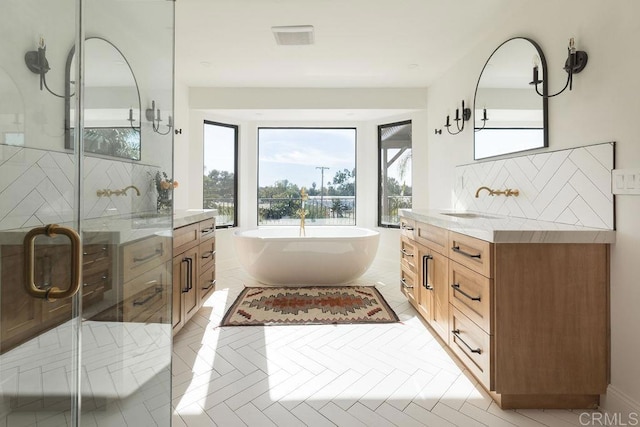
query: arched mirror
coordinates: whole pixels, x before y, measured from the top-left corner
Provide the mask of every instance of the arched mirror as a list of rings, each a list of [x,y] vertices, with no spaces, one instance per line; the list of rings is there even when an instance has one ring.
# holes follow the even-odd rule
[[[85,42],[84,111],[84,130],[85,152],[140,161],[141,155],[140,117],[141,113],[139,92],[135,77],[124,55],[109,41],[99,38],[88,38]],[[72,49],[67,60],[66,115],[65,119],[66,139],[66,148],[73,148],[73,138],[75,118],[75,106],[72,98],[75,92],[75,60],[74,49]]]
[[[6,71],[0,66],[0,143],[8,145],[20,146],[24,146],[25,142],[24,127],[24,105],[22,97],[15,83]]]
[[[487,61],[479,78],[475,94],[474,111],[474,159],[480,159],[544,147],[548,147],[548,125],[547,98],[537,94],[533,86],[529,84],[533,79],[532,69],[537,65],[540,79],[546,80],[546,62],[541,49],[534,41],[526,38],[513,38],[502,43],[492,54]],[[546,81],[537,87],[543,94],[547,94]]]

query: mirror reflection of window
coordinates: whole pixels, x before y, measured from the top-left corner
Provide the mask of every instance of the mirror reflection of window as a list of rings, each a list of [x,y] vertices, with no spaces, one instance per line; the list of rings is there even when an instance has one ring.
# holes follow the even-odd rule
[[[400,222],[398,214],[399,209],[412,208],[412,125],[410,120],[405,122],[382,125],[378,127],[379,142],[379,198],[378,221],[379,226],[399,227]]]
[[[474,114],[474,159],[480,159],[548,146],[546,125],[547,121],[547,100],[536,93],[533,86],[528,83],[532,81],[532,71],[534,64],[542,65],[538,77],[543,80],[546,73],[546,65],[541,49],[532,41],[525,38],[514,38],[505,42],[496,49],[488,60],[480,76],[476,90]]]
[[[99,38],[88,38],[85,42],[84,128],[85,152],[134,160],[141,160],[140,113],[140,97],[135,77],[125,57],[116,47],[106,40]],[[76,119],[75,115],[73,95],[75,91],[75,56],[73,51],[68,64],[69,84],[66,91],[69,96],[67,112],[68,128],[66,148],[73,148],[73,130]]]
[[[19,146],[24,146],[25,142],[24,129],[24,107],[22,97],[18,89],[13,80],[4,69],[0,66],[0,133],[3,136],[0,142],[6,145]]]

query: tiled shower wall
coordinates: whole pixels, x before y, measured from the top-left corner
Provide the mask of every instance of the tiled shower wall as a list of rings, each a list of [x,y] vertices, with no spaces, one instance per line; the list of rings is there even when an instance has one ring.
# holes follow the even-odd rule
[[[30,148],[0,145],[0,197],[13,203],[0,206],[0,230],[5,230],[54,223],[65,223],[73,220],[74,174],[74,160],[72,154]],[[135,212],[151,212],[156,210],[156,193],[153,178],[158,168],[150,165],[92,157],[86,157],[84,165],[84,186],[83,215],[85,219],[128,214]],[[118,190],[130,185],[134,185],[139,188],[141,195],[137,196],[133,189],[128,190],[126,196],[97,197],[97,190],[104,189]]]
[[[493,161],[480,162],[456,167],[453,209],[477,211],[547,221],[607,229],[614,229],[614,199],[611,189],[611,172],[614,167],[614,142],[594,145],[559,151],[528,155]],[[518,197],[490,196],[486,190],[480,191],[479,198],[474,197],[480,186],[486,186],[495,190],[518,189],[520,193]]]

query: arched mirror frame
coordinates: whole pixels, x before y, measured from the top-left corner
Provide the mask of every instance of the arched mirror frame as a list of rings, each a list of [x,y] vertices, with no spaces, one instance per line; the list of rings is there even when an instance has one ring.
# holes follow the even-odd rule
[[[75,44],[71,49],[67,57],[65,71],[65,148],[68,149],[74,149],[74,141],[71,123],[71,99],[74,95],[72,91],[71,74],[73,61],[75,53]],[[89,40],[100,40],[110,45],[122,58],[129,69],[134,82],[137,95],[138,106],[137,111],[137,122],[141,125],[141,119],[142,109],[141,104],[140,91],[135,74],[129,62],[120,49],[108,40],[101,37],[89,37],[85,38],[85,43]],[[133,160],[141,160],[141,148],[142,140],[140,131],[142,126],[138,126],[137,131],[140,137],[139,146],[139,155],[137,159],[132,159],[127,157],[107,156],[113,158]]]
[[[533,150],[541,148],[545,148],[549,146],[548,110],[548,82],[547,65],[545,57],[541,48],[534,40],[526,37],[513,37],[503,42],[494,50],[485,63],[477,81],[474,97],[474,160],[480,160],[492,157],[496,157],[513,153]],[[543,125],[543,142],[541,145],[529,148],[503,152],[503,153],[480,157],[477,156],[477,146],[476,133],[481,131],[475,125],[477,122],[476,113],[479,108],[477,104],[478,99],[478,90],[484,72],[494,55],[506,44],[515,40],[524,40],[530,43],[535,49],[540,60],[541,74],[543,80],[542,84],[542,94],[541,98],[543,114],[542,113]],[[535,92],[535,88],[531,87],[531,90]],[[533,69],[533,64],[530,65]]]

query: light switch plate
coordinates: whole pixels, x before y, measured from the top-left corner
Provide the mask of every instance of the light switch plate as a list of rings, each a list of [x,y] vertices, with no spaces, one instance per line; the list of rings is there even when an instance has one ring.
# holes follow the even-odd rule
[[[612,172],[612,193],[620,195],[640,195],[640,169],[614,169]]]

